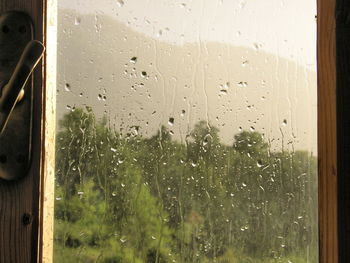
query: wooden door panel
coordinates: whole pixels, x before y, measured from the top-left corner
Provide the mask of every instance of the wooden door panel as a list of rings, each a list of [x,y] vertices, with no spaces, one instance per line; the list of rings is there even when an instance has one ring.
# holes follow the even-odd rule
[[[33,149],[32,164],[28,175],[24,178],[17,181],[9,182],[0,180],[0,262],[36,262],[37,258],[38,244],[39,206],[39,195],[40,181],[42,138],[42,125],[41,118],[42,114],[43,86],[43,75],[44,69],[40,64],[36,69],[34,75],[34,98]],[[35,39],[44,42],[44,1],[40,0],[4,0],[0,2],[0,13],[10,10],[26,11],[32,17],[35,29]]]

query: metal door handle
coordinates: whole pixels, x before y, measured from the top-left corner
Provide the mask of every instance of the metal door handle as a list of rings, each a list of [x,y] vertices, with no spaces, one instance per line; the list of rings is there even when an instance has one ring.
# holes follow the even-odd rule
[[[16,105],[17,101],[20,100],[23,95],[24,89],[28,80],[34,69],[42,57],[44,53],[45,48],[41,42],[33,40],[27,44],[13,73],[9,81],[2,89],[0,99],[0,135],[4,130],[12,111]]]
[[[0,13],[0,179],[11,180],[16,180],[25,176],[30,169],[33,150],[33,134],[39,130],[38,122],[34,122],[35,115],[39,118],[38,104],[40,103],[40,87],[35,87],[35,85],[40,85],[41,81],[31,77],[33,70],[42,57],[45,49],[42,43],[34,40],[35,26],[31,18],[27,13],[16,11],[9,11],[4,13]]]

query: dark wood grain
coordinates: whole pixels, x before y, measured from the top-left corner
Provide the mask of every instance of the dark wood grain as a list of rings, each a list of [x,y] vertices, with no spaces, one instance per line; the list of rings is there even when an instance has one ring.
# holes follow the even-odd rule
[[[320,263],[338,263],[338,245],[337,222],[337,134],[336,111],[336,75],[335,42],[335,0],[318,0],[317,15],[317,29],[318,39],[317,43],[318,75],[318,141],[319,171],[319,233]]]
[[[34,93],[34,127],[33,156],[32,165],[28,176],[16,182],[10,182],[0,181],[0,263],[19,262],[37,262],[38,240],[39,210],[39,195],[42,140],[42,104],[43,71],[41,66],[36,69],[34,80],[35,84]],[[0,12],[11,10],[25,11],[31,15],[35,25],[35,39],[43,41],[43,31],[44,27],[43,18],[44,9],[43,0],[2,0],[0,3]],[[25,220],[22,219],[25,215]]]

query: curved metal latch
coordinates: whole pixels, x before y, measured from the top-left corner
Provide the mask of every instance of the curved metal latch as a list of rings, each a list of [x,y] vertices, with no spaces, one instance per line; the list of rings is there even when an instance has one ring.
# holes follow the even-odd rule
[[[45,49],[43,45],[38,41],[33,40],[33,25],[32,21],[28,15],[22,12],[11,11],[0,15],[0,178],[8,180],[14,180],[22,177],[27,173],[30,166],[32,146],[33,99],[33,82],[31,75],[35,67],[42,57]]]
[[[8,83],[3,87],[1,91],[0,104],[0,134],[2,134],[5,128],[11,113],[16,105],[18,101],[22,100],[24,94],[24,90],[25,86],[33,71],[35,67],[38,63],[42,56],[44,51],[44,46],[38,41],[34,40],[28,43]]]

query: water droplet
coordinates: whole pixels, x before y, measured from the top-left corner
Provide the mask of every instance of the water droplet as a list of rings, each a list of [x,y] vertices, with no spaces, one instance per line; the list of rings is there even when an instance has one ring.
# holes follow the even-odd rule
[[[228,92],[228,90],[230,86],[230,82],[226,82],[224,85],[220,85],[220,93],[223,94],[227,94]]]
[[[221,88],[220,93],[226,95],[227,94],[227,90],[226,89],[222,89]]]
[[[117,194],[116,192],[112,192],[112,196],[114,197],[118,195]]]
[[[100,94],[98,94],[97,98],[99,99],[97,100],[102,100],[102,95]]]
[[[248,230],[248,226],[244,226],[239,229],[242,231]]]
[[[117,0],[117,3],[119,7],[121,7],[125,4],[124,1],[125,0]]]
[[[71,87],[69,83],[66,83],[65,86],[65,90],[69,92],[70,90],[71,92]]]
[[[121,185],[124,189],[125,185],[125,184],[121,183]]]
[[[147,77],[147,72],[146,71],[142,71],[141,74],[142,77]]]
[[[257,165],[259,168],[263,166],[262,160],[258,160],[257,163]]]
[[[185,115],[186,111],[184,110],[181,111],[181,116],[183,117]]]
[[[256,50],[257,52],[261,46],[261,44],[255,43],[253,45]]]
[[[256,130],[255,129],[252,125],[250,128],[250,129],[252,132]]]
[[[161,37],[163,32],[161,31],[163,30],[159,30],[157,36],[157,37]]]
[[[75,25],[80,25],[81,21],[81,18],[77,17],[75,19]]]
[[[168,124],[171,126],[175,125],[174,124],[174,118],[172,117],[170,117],[168,121]]]
[[[283,126],[286,126],[287,124],[287,120],[285,118],[282,123]]]
[[[240,4],[239,4],[241,9],[243,9],[247,3],[245,1],[241,1]]]
[[[250,63],[248,62],[250,61],[246,60],[242,62],[242,66],[244,67],[248,65]]]
[[[111,148],[112,153],[113,152],[117,152],[117,149],[116,149],[112,147]]]
[[[137,57],[132,57],[130,60],[130,62],[135,64],[137,61]]]
[[[71,105],[67,105],[66,108],[67,109],[71,111],[72,112],[76,111],[75,110],[75,106],[72,107]]]
[[[248,83],[243,81],[240,81],[238,84],[239,87],[247,87],[248,85]]]

